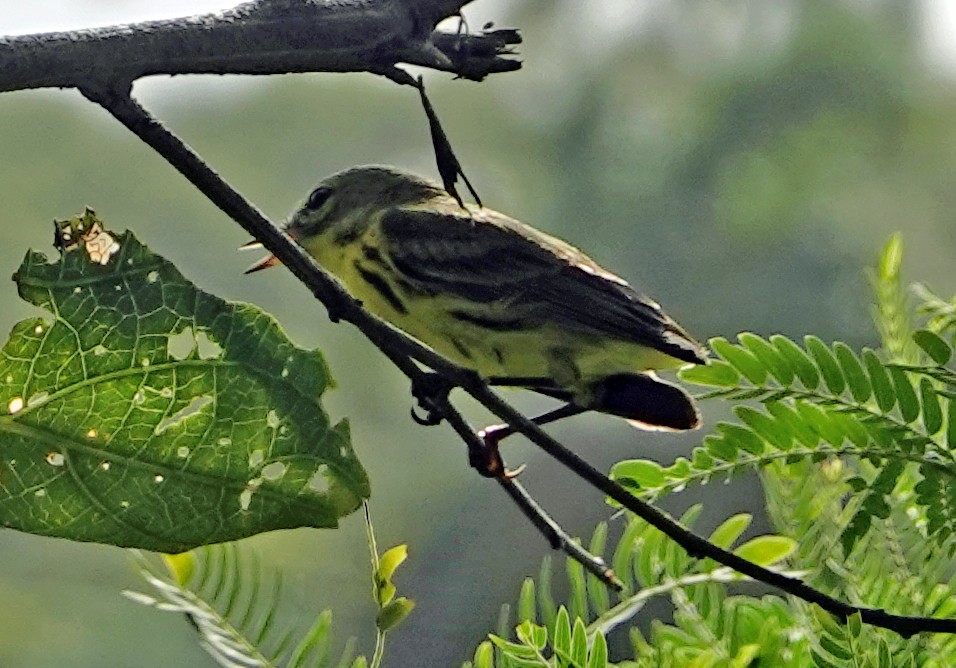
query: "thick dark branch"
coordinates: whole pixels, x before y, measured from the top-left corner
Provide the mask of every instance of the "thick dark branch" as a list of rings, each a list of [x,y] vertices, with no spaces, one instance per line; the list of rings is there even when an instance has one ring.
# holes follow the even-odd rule
[[[355,71],[378,72],[399,63],[409,63],[452,72],[477,81],[491,73],[518,69],[521,63],[505,57],[520,40],[516,30],[499,30],[469,35],[433,31],[436,21],[456,13],[464,1],[448,2],[421,0],[342,0],[331,2],[256,0],[222,13],[85,30],[8,37],[0,39],[0,92],[47,87],[81,87],[103,82],[131,82],[141,77],[159,74],[267,74],[314,71],[338,72]]]

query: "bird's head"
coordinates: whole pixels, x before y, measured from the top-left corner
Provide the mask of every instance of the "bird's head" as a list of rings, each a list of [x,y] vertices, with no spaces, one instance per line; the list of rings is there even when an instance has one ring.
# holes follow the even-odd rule
[[[440,186],[422,177],[390,167],[382,166],[360,166],[338,172],[322,180],[290,217],[286,226],[287,233],[298,241],[329,235],[332,239],[343,240],[361,233],[372,216],[394,207],[419,203],[446,194]],[[248,273],[275,265],[279,262],[271,255],[249,269]]]
[[[293,237],[300,238],[330,231],[337,235],[344,233],[369,216],[393,207],[419,203],[444,193],[440,186],[421,177],[389,167],[379,166],[361,166],[339,172],[324,179],[309,195],[289,220],[288,231]]]

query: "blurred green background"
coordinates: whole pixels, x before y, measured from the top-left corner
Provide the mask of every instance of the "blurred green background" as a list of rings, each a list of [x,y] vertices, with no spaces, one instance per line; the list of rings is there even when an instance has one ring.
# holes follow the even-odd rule
[[[472,27],[489,20],[522,28],[524,69],[477,84],[426,73],[430,94],[467,171],[485,203],[571,241],[649,294],[699,338],[749,331],[845,340],[855,346],[875,343],[864,271],[892,230],[903,230],[910,278],[926,281],[944,295],[956,292],[956,25],[947,2],[675,1],[478,0],[465,9]],[[412,617],[392,636],[386,666],[457,666],[494,625],[500,603],[515,599],[522,577],[535,573],[547,547],[494,484],[469,471],[463,447],[446,427],[425,429],[410,422],[408,384],[351,326],[329,324],[322,308],[284,271],[241,277],[253,257],[234,251],[247,236],[137,140],[74,92],[42,91],[0,95],[0,273],[12,274],[28,247],[49,247],[53,221],[92,206],[113,228],[129,228],[202,287],[229,299],[255,302],[277,316],[298,344],[323,348],[340,383],[327,400],[332,415],[352,419],[355,446],[373,480],[372,509],[381,548],[408,542],[412,558],[397,576],[399,590],[419,603]],[[138,83],[134,93],[248,197],[276,220],[283,218],[322,176],[351,165],[383,162],[434,175],[430,143],[416,94],[369,75],[324,74],[260,78],[160,77]],[[143,589],[124,551],[0,531],[0,667],[211,665],[182,618],[150,611],[119,596],[123,588]],[[363,523],[355,514],[338,531],[290,530],[249,539],[265,568],[284,572],[288,616],[294,624],[330,606],[339,640],[354,634],[370,654],[373,615]],[[0,3],[0,33],[80,27],[210,9],[230,3],[169,2],[160,10],[141,0],[93,2]],[[581,417],[552,431],[603,470],[624,457],[647,456],[668,460],[691,449],[704,434],[648,436],[609,418]],[[524,483],[573,534],[584,534],[609,513],[601,497],[517,439],[505,446],[509,463],[528,462]],[[689,491],[668,501],[672,511],[704,499],[712,521],[750,508],[760,499],[750,480]],[[31,313],[9,282],[0,300],[0,331]],[[533,412],[546,404],[533,397],[513,395],[519,407]],[[708,425],[721,416],[704,406]],[[476,423],[488,417],[469,408]]]

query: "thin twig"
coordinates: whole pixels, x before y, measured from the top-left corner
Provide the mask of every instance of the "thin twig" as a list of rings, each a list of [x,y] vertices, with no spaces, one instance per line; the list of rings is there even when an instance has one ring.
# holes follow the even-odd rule
[[[625,586],[601,558],[589,552],[571,538],[527,492],[515,477],[504,476],[494,478],[524,514],[547,540],[553,549],[559,549],[602,581],[610,588],[621,592]],[[483,449],[485,444],[456,408],[449,402],[446,394],[435,406],[463,441],[468,445],[469,449]],[[504,462],[501,462],[502,469],[506,468]]]
[[[759,566],[713,544],[685,528],[663,512],[636,497],[548,435],[530,420],[498,397],[478,375],[455,365],[366,312],[344,289],[339,282],[325,272],[303,250],[230,187],[194,153],[130,98],[127,91],[120,92],[108,89],[85,88],[81,92],[104,108],[172,164],[212,201],[256,238],[294,273],[335,316],[354,324],[405,373],[414,380],[420,371],[413,360],[418,360],[446,378],[449,388],[459,386],[495,415],[596,488],[665,533],[694,557],[710,559],[824,609],[842,619],[857,613],[868,624],[892,630],[907,637],[920,632],[956,633],[956,620],[893,615],[884,611],[854,606],[829,596],[798,580]],[[441,409],[442,401],[436,401],[434,406]],[[442,417],[454,419],[453,412]]]
[[[923,632],[956,633],[956,619],[947,619],[894,615],[881,610],[854,606],[825,594],[800,580],[760,566],[714,544],[684,527],[664,512],[638,498],[618,483],[612,480],[554,439],[528,418],[509,405],[481,381],[461,386],[464,390],[499,418],[511,426],[588,483],[652,525],[676,542],[694,558],[708,558],[761,582],[778,588],[793,596],[814,604],[842,619],[858,613],[865,623],[895,631],[904,637]]]

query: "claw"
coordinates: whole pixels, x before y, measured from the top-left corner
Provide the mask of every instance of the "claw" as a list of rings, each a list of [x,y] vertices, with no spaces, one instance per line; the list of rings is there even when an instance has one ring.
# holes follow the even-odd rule
[[[415,406],[410,409],[410,415],[413,421],[422,426],[434,426],[441,423],[443,418],[436,410],[428,408],[425,409],[425,415],[423,416],[419,415]]]
[[[482,440],[483,448],[469,453],[469,464],[485,477],[512,480],[523,472],[525,465],[521,465],[517,469],[511,470],[506,467],[500,455],[499,448],[500,441],[512,433],[508,425],[495,425],[479,431],[477,435]]]
[[[527,465],[523,463],[514,469],[505,469],[501,476],[503,479],[510,480],[516,479],[518,476],[522,474],[527,467]]]
[[[414,406],[411,410],[411,417],[418,424],[425,426],[434,426],[440,424],[444,418],[439,407],[451,388],[447,381],[437,373],[429,373],[414,379],[411,393],[418,403],[418,408],[424,411],[424,415],[420,415]]]

